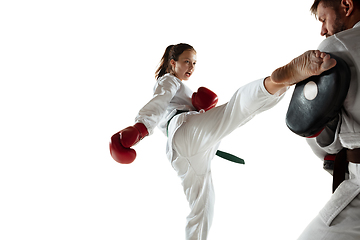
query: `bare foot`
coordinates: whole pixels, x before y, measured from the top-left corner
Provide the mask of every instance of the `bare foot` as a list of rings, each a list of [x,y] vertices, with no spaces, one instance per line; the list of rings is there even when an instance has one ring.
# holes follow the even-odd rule
[[[336,65],[336,60],[330,57],[330,55],[319,51],[320,50],[310,50],[296,58],[286,65],[275,70],[270,77],[273,82],[277,84],[282,84],[286,86],[290,86],[306,79],[314,75],[319,75],[323,72],[330,69]]]

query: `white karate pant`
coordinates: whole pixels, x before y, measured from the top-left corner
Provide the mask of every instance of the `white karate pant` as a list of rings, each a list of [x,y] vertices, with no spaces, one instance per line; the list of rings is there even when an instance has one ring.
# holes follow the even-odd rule
[[[360,164],[349,163],[350,179],[341,183],[325,206],[315,218],[307,227],[298,239],[299,240],[360,240]]]
[[[214,205],[215,198],[211,174],[211,161],[215,155],[221,139],[228,135],[234,130],[247,122],[257,114],[266,110],[274,106],[282,97],[269,94],[266,90],[263,84],[264,78],[250,83],[238,89],[229,102],[225,104],[212,109],[204,113],[183,113],[179,115],[187,114],[185,120],[178,123],[182,117],[175,116],[169,125],[169,129],[175,129],[173,134],[172,143],[172,165],[177,172],[182,181],[183,188],[191,210],[187,218],[186,235],[187,240],[206,240],[213,219]],[[181,126],[179,128],[173,127],[177,124]]]

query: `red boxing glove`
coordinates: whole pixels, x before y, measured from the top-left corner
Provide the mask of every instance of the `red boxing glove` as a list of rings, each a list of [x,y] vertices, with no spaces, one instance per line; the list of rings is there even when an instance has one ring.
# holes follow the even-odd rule
[[[110,153],[114,160],[118,162],[123,164],[127,164],[131,163],[135,160],[136,156],[135,150],[130,148],[146,136],[148,135],[148,131],[144,124],[140,123],[137,123],[133,126],[128,127],[117,133],[112,136],[109,145]]]
[[[204,87],[200,87],[198,90],[198,92],[194,92],[192,96],[192,103],[195,108],[199,111],[202,109],[206,111],[210,110],[211,108],[215,107],[218,101],[218,98],[216,94],[210,90]]]

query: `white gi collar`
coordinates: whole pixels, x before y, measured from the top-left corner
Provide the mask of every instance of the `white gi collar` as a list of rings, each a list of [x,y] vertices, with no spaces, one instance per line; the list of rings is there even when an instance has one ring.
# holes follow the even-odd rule
[[[353,28],[360,27],[360,21],[356,23],[353,27]]]

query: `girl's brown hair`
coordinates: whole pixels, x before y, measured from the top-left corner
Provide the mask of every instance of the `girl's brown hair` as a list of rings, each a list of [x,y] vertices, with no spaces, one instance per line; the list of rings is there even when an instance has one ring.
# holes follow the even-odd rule
[[[179,56],[185,51],[187,50],[191,50],[195,52],[196,53],[195,49],[190,45],[184,43],[180,43],[176,45],[169,45],[166,49],[161,60],[158,68],[155,73],[155,78],[158,79],[167,73],[171,73],[171,66],[170,62],[172,59],[176,61],[178,61]]]

